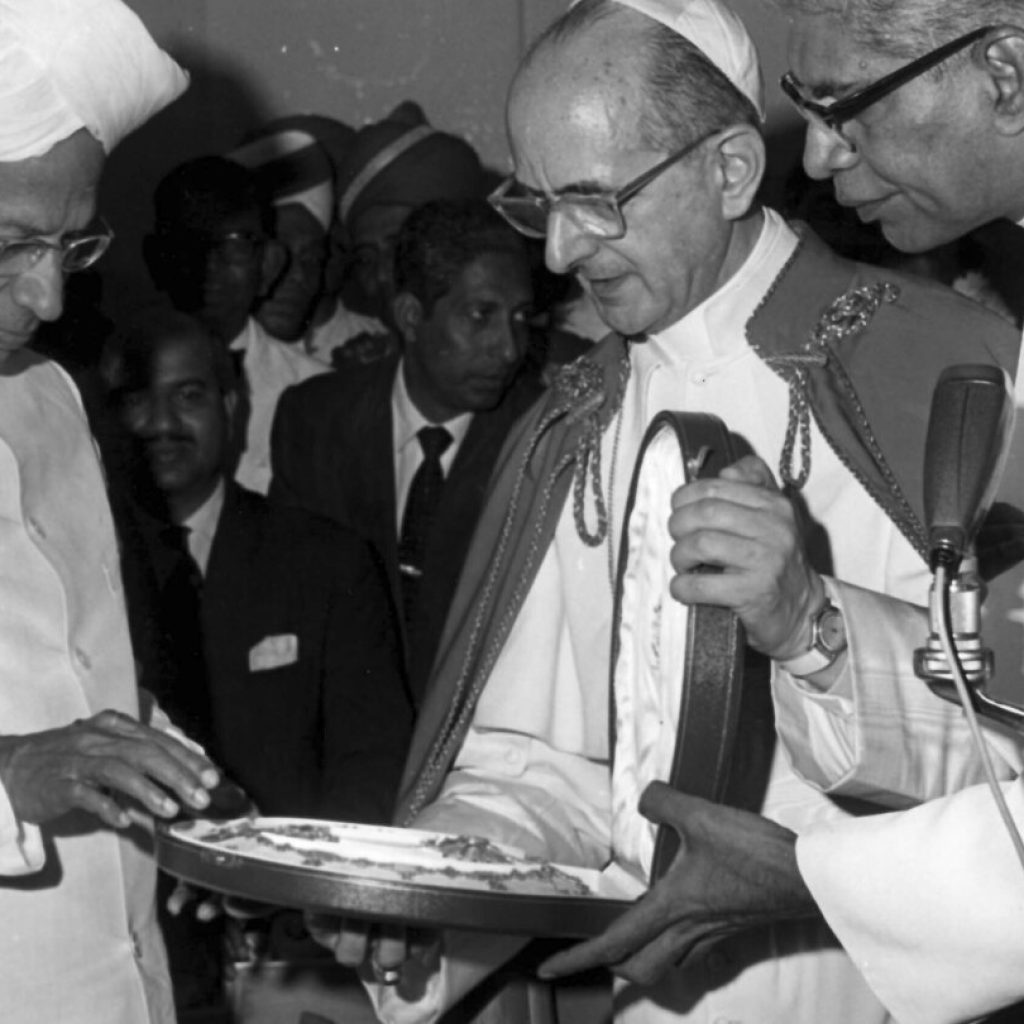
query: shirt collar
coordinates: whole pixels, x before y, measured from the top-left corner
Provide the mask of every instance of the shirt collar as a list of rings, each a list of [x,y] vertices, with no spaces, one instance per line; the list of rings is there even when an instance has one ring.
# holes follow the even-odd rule
[[[798,244],[798,237],[781,216],[771,209],[765,209],[761,233],[746,259],[733,276],[703,302],[674,324],[651,337],[652,348],[658,349],[662,363],[684,360],[709,362],[732,358],[747,349],[746,325]]]
[[[404,378],[404,359],[398,365],[392,392],[392,399],[394,434],[394,450],[396,454],[416,439],[419,430],[426,426],[440,425],[445,427],[452,436],[452,450],[457,449],[467,433],[473,416],[472,412],[464,413],[436,425],[424,417],[409,395]]]
[[[225,485],[222,477],[206,501],[180,524],[189,531],[187,539],[190,552],[205,576],[209,557],[225,498]]]

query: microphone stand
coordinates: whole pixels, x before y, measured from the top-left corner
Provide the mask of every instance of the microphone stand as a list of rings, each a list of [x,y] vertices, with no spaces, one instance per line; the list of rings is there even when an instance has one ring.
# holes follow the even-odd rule
[[[971,545],[999,478],[1012,416],[1005,374],[995,366],[961,365],[947,368],[938,379],[931,407],[925,453],[925,515],[929,531],[930,563],[935,576],[931,590],[931,632],[924,647],[915,650],[914,670],[940,698],[961,704],[955,674],[959,669],[976,713],[1024,732],[1024,709],[992,698],[985,689],[995,670],[993,652],[984,646],[981,634],[981,605],[985,590],[977,575]]]

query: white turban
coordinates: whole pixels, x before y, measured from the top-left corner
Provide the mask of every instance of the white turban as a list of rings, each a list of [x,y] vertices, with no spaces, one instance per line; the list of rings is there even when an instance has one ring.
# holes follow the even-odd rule
[[[667,26],[697,47],[753,105],[761,120],[765,120],[764,84],[756,49],[742,21],[722,0],[616,0],[616,2],[633,9]]]
[[[187,76],[169,56],[159,49],[138,17],[120,0],[0,0],[0,161],[19,161],[42,155],[80,129],[88,129],[108,154],[119,141],[182,93],[187,85]]]

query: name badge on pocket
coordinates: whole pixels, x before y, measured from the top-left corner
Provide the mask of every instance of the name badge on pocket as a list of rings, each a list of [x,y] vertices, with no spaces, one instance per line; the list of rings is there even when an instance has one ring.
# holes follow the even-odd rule
[[[249,653],[249,670],[253,672],[269,670],[293,664],[298,660],[298,638],[293,633],[273,636],[267,636],[252,648]]]

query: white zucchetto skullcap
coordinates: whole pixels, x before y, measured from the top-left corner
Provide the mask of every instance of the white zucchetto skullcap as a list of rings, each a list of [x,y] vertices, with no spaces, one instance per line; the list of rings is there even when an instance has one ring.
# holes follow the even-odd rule
[[[742,21],[727,5],[719,0],[614,0],[619,4],[633,9],[663,24],[685,38],[699,49],[752,104],[763,122],[765,118],[764,82],[756,49]]]
[[[40,156],[81,128],[87,129],[109,153],[118,142],[182,93],[189,83],[186,73],[157,46],[138,17],[120,0],[0,0],[0,161],[18,161]]]

